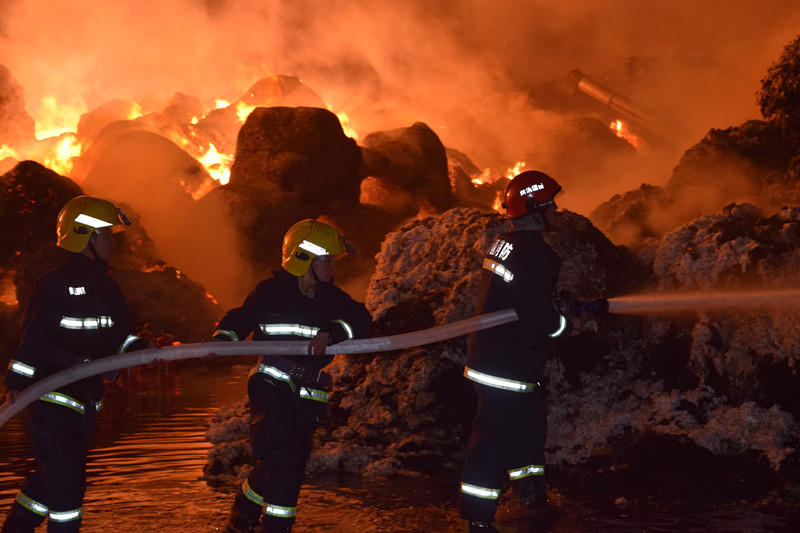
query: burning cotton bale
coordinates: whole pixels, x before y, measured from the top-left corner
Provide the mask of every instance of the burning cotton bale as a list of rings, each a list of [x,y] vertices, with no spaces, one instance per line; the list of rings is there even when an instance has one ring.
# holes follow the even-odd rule
[[[446,151],[438,136],[424,123],[418,122],[407,128],[371,133],[362,140],[362,152],[367,174],[379,182],[373,185],[378,189],[380,185],[388,186],[392,194],[398,193],[406,198],[404,203],[413,216],[422,204],[429,211],[440,212],[454,206],[455,202],[450,183]]]
[[[295,77],[283,75],[274,75],[259,80],[234,102],[227,106],[210,112],[199,120],[195,129],[202,137],[213,143],[220,152],[233,153],[236,148],[237,135],[242,124],[255,107],[296,107],[300,106],[322,108],[326,107],[322,99],[312,90]]]
[[[360,208],[358,202],[361,173],[361,158],[359,149],[353,140],[345,135],[336,115],[324,109],[305,107],[255,108],[239,133],[236,156],[229,184],[216,188],[198,202],[202,209],[213,208],[226,212],[236,230],[243,254],[255,271],[262,272],[279,265],[281,240],[284,232],[298,220],[324,214],[336,219],[352,217]]]
[[[25,109],[24,93],[23,89],[16,81],[7,67],[0,65],[0,149],[5,146],[12,147],[22,147],[35,143],[35,128],[33,119],[28,115]],[[1,150],[0,150],[0,160],[4,158]]]

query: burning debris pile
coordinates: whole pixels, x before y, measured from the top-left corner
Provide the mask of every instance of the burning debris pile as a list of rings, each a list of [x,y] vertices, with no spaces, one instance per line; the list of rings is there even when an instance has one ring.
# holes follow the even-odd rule
[[[548,459],[556,467],[592,463],[603,469],[625,470],[634,465],[642,477],[668,463],[704,486],[729,477],[732,470],[759,473],[761,479],[771,479],[767,473],[796,468],[800,429],[800,404],[797,399],[800,328],[796,312],[770,306],[648,316],[605,315],[577,323],[577,334],[559,347],[547,367],[549,416]],[[592,215],[600,228],[632,245],[628,248],[614,246],[587,218],[563,211],[547,240],[563,259],[559,290],[562,297],[598,298],[648,290],[654,299],[662,291],[730,291],[756,287],[778,289],[797,285],[800,262],[800,223],[797,190],[795,133],[785,127],[790,120],[763,107],[766,119],[723,131],[715,130],[685,155],[666,188],[647,186],[610,200]],[[310,470],[358,472],[367,475],[385,475],[459,464],[474,400],[470,387],[461,377],[465,346],[463,339],[374,357],[339,356],[330,368],[336,383],[329,417],[317,435]],[[474,310],[480,255],[488,240],[504,224],[499,216],[478,209],[458,208],[405,225],[385,237],[368,291],[367,304],[375,319],[377,336],[429,327],[469,316]],[[245,403],[214,420],[210,436],[216,445],[207,465],[208,478],[248,469]],[[774,83],[780,66],[770,70]],[[765,80],[763,96],[769,92],[770,82]],[[727,168],[724,180],[717,172]]]
[[[800,37],[786,46],[780,59],[769,68],[758,95],[758,103],[764,118],[722,130],[714,128],[696,145],[685,152],[664,188],[644,184],[640,189],[615,196],[596,209],[589,218],[615,242],[638,247],[645,240],[662,236],[673,228],[704,214],[718,210],[730,202],[751,203],[771,213],[784,206],[800,204],[800,189],[798,128],[800,113],[798,106],[797,74],[800,62]]]

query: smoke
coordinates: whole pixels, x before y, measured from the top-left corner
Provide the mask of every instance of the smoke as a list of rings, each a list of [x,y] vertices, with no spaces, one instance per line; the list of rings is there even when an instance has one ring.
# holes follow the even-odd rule
[[[58,103],[89,110],[114,98],[132,99],[155,110],[177,91],[207,99],[235,99],[257,80],[271,73],[297,75],[338,111],[347,111],[360,134],[426,121],[448,145],[466,152],[483,168],[509,166],[529,155],[528,168],[553,167],[553,150],[546,141],[564,114],[536,98],[537,90],[548,84],[558,84],[576,67],[680,126],[680,132],[669,158],[657,158],[655,168],[623,169],[622,174],[637,174],[623,188],[643,182],[665,183],[673,157],[711,127],[726,127],[759,116],[754,97],[760,78],[800,26],[800,6],[777,0],[755,3],[748,0],[684,2],[627,0],[610,3],[584,1],[555,4],[545,1],[379,2],[333,0],[323,3],[311,1],[204,0],[104,2],[1,1],[0,6],[0,63],[6,64],[25,89],[29,113],[37,119],[45,111],[41,100],[54,95]]]
[[[44,99],[54,96],[60,109],[68,106],[84,112],[116,98],[136,101],[147,111],[158,111],[178,91],[210,102],[216,99],[235,100],[256,81],[272,73],[298,76],[336,111],[348,112],[352,127],[362,136],[373,131],[408,126],[417,121],[428,123],[446,145],[468,154],[478,166],[501,174],[517,161],[553,173],[566,187],[559,205],[586,214],[615,193],[638,187],[641,182],[664,185],[680,154],[713,127],[726,127],[760,116],[754,97],[760,80],[800,26],[800,4],[778,0],[748,0],[676,2],[667,0],[599,2],[584,0],[559,3],[541,0],[378,2],[363,0],[236,0],[144,0],[112,2],[0,0],[0,64],[5,64],[25,90],[28,113],[38,121],[49,111]],[[638,158],[625,153],[599,156],[589,134],[577,140],[572,119],[585,116],[606,117],[601,104],[566,93],[565,76],[575,67],[668,122],[674,133],[667,144],[643,151]]]

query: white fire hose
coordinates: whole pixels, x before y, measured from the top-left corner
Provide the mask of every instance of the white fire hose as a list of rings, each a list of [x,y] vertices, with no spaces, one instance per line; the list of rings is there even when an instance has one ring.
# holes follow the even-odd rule
[[[93,376],[126,368],[148,364],[159,361],[173,361],[205,357],[212,353],[222,356],[263,355],[307,355],[308,341],[254,341],[250,342],[212,342],[177,345],[158,349],[150,349],[115,355],[71,367],[41,380],[20,392],[13,403],[7,402],[0,407],[0,428],[4,425],[11,417],[45,394],[71,383]],[[515,321],[519,318],[512,308],[473,317],[441,326],[392,336],[346,340],[327,348],[329,354],[362,354],[398,350],[438,342],[507,323]]]

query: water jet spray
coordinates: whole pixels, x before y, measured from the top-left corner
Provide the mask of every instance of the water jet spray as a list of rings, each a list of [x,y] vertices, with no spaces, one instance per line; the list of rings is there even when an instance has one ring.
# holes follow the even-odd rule
[[[672,313],[706,311],[728,311],[735,310],[740,312],[754,308],[796,306],[800,306],[800,289],[787,289],[785,290],[731,291],[669,293],[653,292],[616,297],[608,299],[608,312],[618,314]]]

